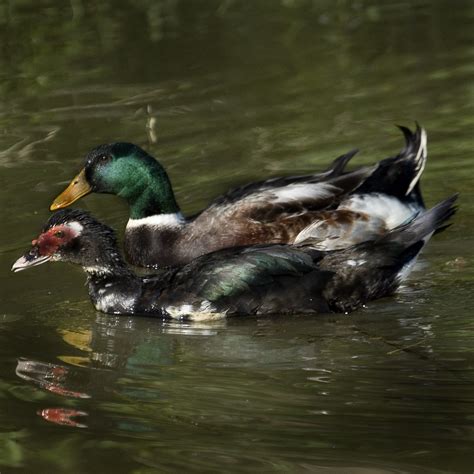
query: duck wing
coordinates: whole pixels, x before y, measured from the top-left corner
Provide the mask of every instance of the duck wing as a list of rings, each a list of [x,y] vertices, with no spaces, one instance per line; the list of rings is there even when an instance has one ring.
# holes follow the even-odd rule
[[[372,173],[374,167],[365,167],[358,170],[335,177],[326,181],[316,182],[285,182],[282,177],[279,186],[260,187],[242,196],[237,200],[223,200],[213,203],[193,220],[194,225],[204,225],[205,221],[216,220],[228,225],[233,222],[244,221],[252,221],[262,223],[267,223],[296,214],[300,216],[307,212],[318,211],[338,204],[342,198],[355,189]]]
[[[189,254],[186,259],[188,261],[195,256],[207,253],[212,249],[267,243],[292,243],[299,233],[318,218],[320,211],[335,208],[344,196],[356,187],[372,172],[373,168],[362,168],[362,169],[338,176],[326,182],[312,183],[294,183],[253,193],[238,201],[210,206],[195,218],[188,223],[180,241],[180,248],[185,249]]]
[[[212,201],[209,207],[227,206],[236,203],[253,195],[259,194],[266,191],[274,190],[296,184],[313,184],[322,182],[341,175],[346,165],[359,150],[355,149],[347,153],[336,158],[326,171],[319,173],[307,175],[284,177],[278,177],[254,182],[234,188]]]
[[[376,215],[348,210],[341,209],[320,212],[312,223],[303,229],[295,238],[294,244],[300,244],[311,240],[311,245],[320,250],[328,251],[344,249],[368,240],[373,240],[385,234],[388,230],[385,219]]]
[[[162,295],[162,301],[166,301],[167,311],[190,313],[209,312],[224,312],[228,314],[255,314],[262,313],[316,311],[320,312],[329,310],[320,293],[334,273],[329,271],[320,271],[317,266],[322,254],[316,250],[308,248],[301,249],[280,245],[228,249],[203,256],[195,260],[178,271],[174,277],[171,287]]]

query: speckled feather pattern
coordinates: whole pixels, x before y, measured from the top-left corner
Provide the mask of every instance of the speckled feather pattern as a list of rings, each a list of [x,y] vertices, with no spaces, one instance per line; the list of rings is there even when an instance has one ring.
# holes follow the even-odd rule
[[[396,289],[430,236],[454,213],[454,197],[423,213],[407,224],[397,228],[374,240],[337,251],[319,251],[308,241],[301,245],[293,246],[279,244],[227,249],[202,256],[183,266],[164,269],[154,276],[138,277],[130,271],[118,252],[115,236],[112,230],[81,211],[63,210],[53,216],[43,231],[47,232],[59,222],[72,228],[82,227],[82,231],[53,252],[55,259],[81,265],[88,275],[89,294],[96,309],[110,314],[139,314],[163,318],[210,318],[244,314],[345,312],[352,311],[371,300],[391,294]]]

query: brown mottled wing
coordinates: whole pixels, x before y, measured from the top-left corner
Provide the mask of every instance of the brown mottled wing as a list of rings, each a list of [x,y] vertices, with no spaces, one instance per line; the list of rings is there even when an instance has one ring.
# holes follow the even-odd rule
[[[319,250],[326,250],[324,251],[343,249],[362,242],[375,239],[379,237],[388,231],[385,220],[378,216],[374,216],[366,213],[358,212],[347,210],[322,211],[317,218],[297,235],[293,243],[297,244],[311,242],[311,246]]]
[[[373,169],[365,168],[335,178],[326,182],[312,183],[292,183],[288,185],[262,190],[249,194],[238,201],[214,204],[205,210],[190,223],[190,235],[196,235],[200,229],[205,229],[209,234],[206,239],[208,244],[215,240],[219,242],[219,247],[254,244],[259,243],[291,243],[302,230],[318,218],[320,211],[333,208],[340,202],[341,198],[360,184]]]
[[[330,205],[340,202],[341,198],[358,187],[373,171],[375,167],[365,167],[358,170],[320,182],[284,182],[280,185],[266,188],[259,187],[251,192],[241,195],[239,199],[227,200],[219,200],[214,202],[195,219],[208,219],[223,216],[227,218],[240,217],[252,218],[261,221],[271,220],[278,215],[299,212],[323,210]]]
[[[281,177],[272,178],[251,183],[231,189],[226,193],[211,202],[210,207],[221,206],[238,203],[247,197],[266,191],[273,190],[300,183],[318,183],[328,181],[342,175],[345,167],[350,160],[358,152],[357,148],[347,153],[336,158],[326,171],[319,173],[308,175]]]

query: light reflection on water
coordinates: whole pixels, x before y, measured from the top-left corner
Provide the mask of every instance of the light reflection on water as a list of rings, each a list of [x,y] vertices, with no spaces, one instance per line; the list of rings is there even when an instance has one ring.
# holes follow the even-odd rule
[[[15,469],[26,472],[111,472],[317,472],[325,473],[468,472],[472,471],[474,326],[469,303],[473,292],[472,89],[472,2],[411,2],[311,2],[307,1],[263,2],[129,2],[124,0],[93,7],[87,2],[71,2],[70,9],[27,2],[0,7],[2,50],[0,54],[0,156],[2,225],[0,229],[0,374],[0,471]],[[197,324],[97,315],[88,302],[82,273],[65,265],[50,265],[12,276],[8,268],[46,220],[50,201],[78,169],[84,152],[99,143],[125,139],[146,147],[167,167],[183,211],[193,213],[231,186],[263,176],[307,172],[324,168],[333,158],[357,146],[361,150],[353,165],[369,163],[397,152],[403,143],[393,123],[412,125],[415,119],[429,130],[429,159],[422,185],[429,206],[457,190],[461,193],[459,212],[451,229],[433,239],[409,282],[392,298],[378,301],[350,316],[252,318]],[[79,204],[121,231],[128,211],[116,197],[89,196]]]

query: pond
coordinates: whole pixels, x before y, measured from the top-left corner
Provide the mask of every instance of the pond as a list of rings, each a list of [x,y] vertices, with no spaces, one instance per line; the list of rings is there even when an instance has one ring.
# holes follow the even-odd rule
[[[0,229],[0,472],[131,473],[174,472],[423,473],[472,472],[474,464],[474,319],[470,305],[474,288],[473,42],[474,2],[467,1],[286,0],[243,2],[233,0],[91,1],[0,0],[0,198],[2,218]],[[450,229],[432,239],[409,280],[394,297],[382,299],[350,315],[245,318],[200,324],[162,322],[147,318],[113,317],[95,312],[89,301],[81,270],[60,263],[13,275],[9,269],[49,216],[48,205],[77,171],[87,150],[103,142],[130,141],[141,145],[166,166],[183,211],[192,214],[229,187],[265,177],[320,171],[335,157],[357,146],[361,151],[353,160],[353,166],[370,163],[399,152],[403,142],[395,123],[413,127],[416,120],[428,130],[429,159],[421,184],[428,206],[460,191],[459,210]],[[116,196],[90,195],[79,204],[122,233],[129,210]]]

